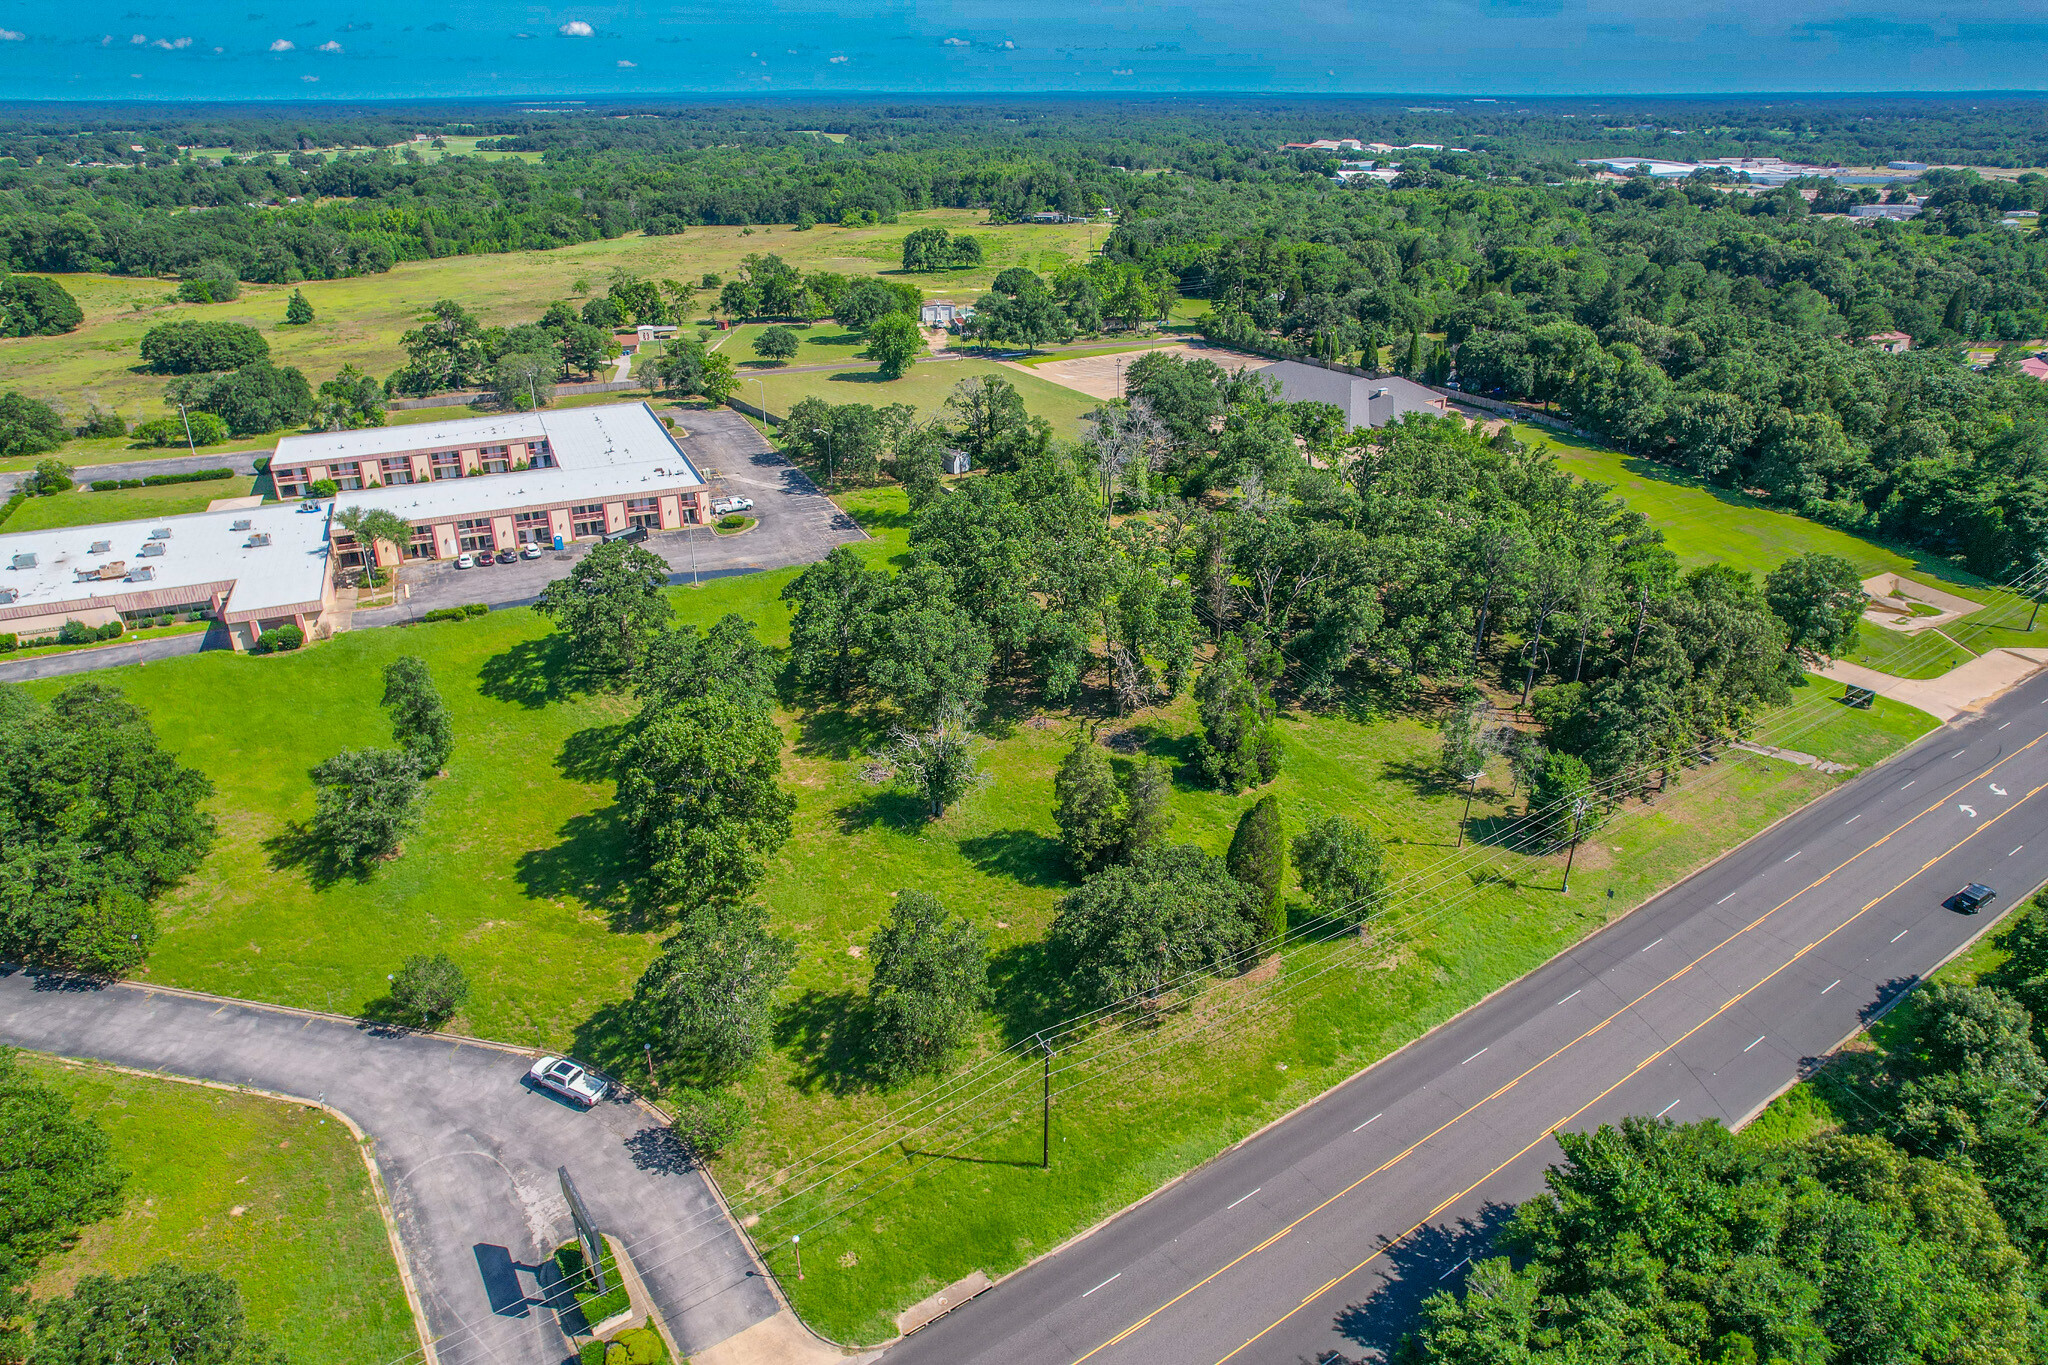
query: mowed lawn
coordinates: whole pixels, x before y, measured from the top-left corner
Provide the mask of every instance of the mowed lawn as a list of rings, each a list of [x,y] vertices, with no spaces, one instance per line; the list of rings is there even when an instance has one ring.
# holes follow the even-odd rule
[[[95,492],[82,484],[64,493],[25,499],[0,525],[0,534],[131,520],[143,520],[204,511],[212,500],[251,496],[262,491],[268,481],[240,476],[203,482]]]
[[[294,1365],[368,1365],[402,1358],[417,1350],[417,1336],[366,1168],[348,1127],[317,1109],[25,1053],[25,1065],[71,1098],[74,1112],[91,1118],[109,1134],[115,1162],[129,1173],[122,1212],[85,1228],[74,1247],[47,1260],[28,1288],[37,1299],[66,1292],[88,1274],[131,1275],[165,1259],[190,1270],[215,1270],[237,1281],[252,1325],[283,1349]]]
[[[1847,558],[1864,578],[1889,572],[1986,604],[1986,609],[1945,627],[1948,640],[1928,631],[1908,636],[1865,622],[1859,647],[1849,660],[1905,678],[1935,677],[1981,653],[2005,647],[2048,648],[2048,613],[2029,631],[2031,604],[1943,559],[1923,551],[1885,545],[1773,507],[1738,492],[1718,488],[1669,467],[1540,426],[1519,423],[1516,433],[1524,440],[1549,444],[1564,469],[1612,488],[1617,496],[1655,523],[1680,561],[1687,566],[1720,561],[1763,575],[1797,554],[1816,551]]]
[[[942,414],[947,396],[964,380],[977,376],[998,376],[1018,390],[1030,415],[1045,417],[1063,440],[1082,437],[1085,417],[1101,405],[1097,399],[992,361],[966,358],[913,364],[900,379],[886,380],[873,368],[793,372],[762,369],[743,369],[739,397],[754,404],[764,401],[769,411],[782,415],[803,398],[816,397],[831,403],[863,402],[879,406],[909,402],[928,418]]]
[[[1274,785],[1290,835],[1323,813],[1345,813],[1380,830],[1398,870],[1421,875],[1368,946],[1351,939],[1308,945],[1270,977],[1223,984],[1128,1051],[1130,1067],[1108,1065],[1126,1034],[1107,1033],[1066,1058],[1083,1086],[1061,1101],[1054,1171],[888,1154],[889,1172],[854,1216],[832,1218],[823,1191],[783,1204],[797,1159],[914,1100],[914,1092],[879,1093],[866,1081],[859,1025],[867,942],[900,887],[927,889],[986,929],[993,949],[999,1001],[978,1047],[992,1051],[1064,1016],[1072,1007],[1038,944],[1070,881],[1058,855],[1050,786],[1060,755],[1100,713],[989,717],[982,734],[988,783],[936,823],[921,820],[911,799],[863,781],[862,770],[882,735],[873,717],[800,709],[782,714],[797,830],[759,894],[800,950],[774,1055],[743,1088],[757,1125],[719,1164],[722,1182],[765,1246],[802,1227],[808,1279],[790,1285],[809,1320],[838,1339],[878,1340],[900,1307],[973,1269],[1008,1270],[1477,999],[1839,779],[1748,755],[1691,774],[1652,806],[1634,807],[1580,852],[1571,895],[1558,893],[1559,859],[1485,844],[1453,851],[1461,798],[1432,777],[1437,735],[1410,718],[1365,726],[1337,715],[1289,715],[1282,725],[1288,766]],[[265,658],[209,654],[98,674],[147,706],[164,740],[213,777],[224,838],[204,869],[163,903],[165,929],[147,978],[232,995],[351,1012],[372,1004],[406,953],[447,950],[469,973],[474,993],[456,1028],[621,1064],[638,1050],[618,1011],[663,929],[645,916],[603,760],[631,701],[564,692],[546,624],[522,608],[459,623],[352,633],[299,654]],[[428,659],[455,715],[457,751],[402,856],[366,883],[315,884],[292,828],[313,810],[307,768],[340,748],[389,742],[377,700],[383,664],[407,651]],[[1259,794],[1225,795],[1187,781],[1194,720],[1187,698],[1102,729],[1174,765],[1174,837],[1221,854],[1238,816]],[[1766,737],[1849,762],[1872,763],[1932,723],[1888,702],[1869,714],[1843,710],[1814,689]],[[1003,1088],[941,1132],[906,1136],[909,1149],[943,1151],[992,1126],[954,1155],[1035,1161],[1033,1070],[1012,1066]],[[740,610],[776,645],[786,640],[785,570],[674,592],[680,617],[698,623]],[[878,536],[860,552],[881,559],[903,547],[903,494],[885,489],[846,499]],[[1521,805],[1496,773],[1473,808],[1475,836],[1501,831]]]
[[[239,300],[214,306],[166,303],[175,281],[91,275],[56,276],[77,299],[87,318],[82,328],[63,336],[0,339],[0,390],[13,389],[53,403],[75,420],[93,400],[116,409],[131,423],[172,413],[161,401],[167,378],[140,371],[139,342],[150,326],[177,318],[243,322],[263,331],[276,363],[299,366],[316,387],[349,363],[382,378],[405,362],[399,340],[427,307],[442,297],[457,300],[489,326],[533,321],[555,300],[575,302],[604,294],[615,270],[695,285],[706,271],[731,279],[749,252],[773,253],[806,270],[821,269],[856,275],[885,272],[918,285],[931,297],[975,298],[1004,267],[1021,264],[1044,270],[1084,258],[1106,230],[1099,225],[984,225],[979,214],[962,209],[908,213],[896,224],[862,228],[696,227],[672,236],[630,236],[550,250],[453,257],[399,264],[384,274],[274,286],[246,284]],[[973,270],[911,276],[900,272],[901,242],[908,233],[924,225],[973,232],[985,241],[986,263]],[[78,463],[131,458],[123,440],[69,442],[62,456]],[[315,322],[302,327],[283,326],[285,303],[296,286],[315,308]],[[274,446],[274,438],[231,441],[216,450]],[[708,316],[716,290],[696,294],[697,317]]]

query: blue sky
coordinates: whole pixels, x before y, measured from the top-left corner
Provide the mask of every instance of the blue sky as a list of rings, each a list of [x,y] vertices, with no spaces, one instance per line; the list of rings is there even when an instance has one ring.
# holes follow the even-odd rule
[[[2004,0],[1879,8],[1801,0],[1742,0],[1712,7],[1658,0],[1295,0],[1281,4],[1204,0],[1095,4],[1072,0],[922,0],[849,7],[816,0],[699,0],[662,6],[492,3],[447,7],[369,0],[337,6],[317,0],[253,0],[213,8],[120,0],[60,5],[0,0],[0,99],[262,99],[718,93],[1253,91],[1323,93],[1566,94],[2011,89],[2048,86],[2048,10]]]

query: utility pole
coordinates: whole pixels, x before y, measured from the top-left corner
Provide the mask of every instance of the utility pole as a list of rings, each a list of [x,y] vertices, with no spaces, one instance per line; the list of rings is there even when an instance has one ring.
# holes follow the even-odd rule
[[[1461,816],[1457,848],[1461,849],[1465,841],[1470,809],[1476,790],[1476,783],[1479,777],[1483,775],[1483,769],[1467,774],[1468,789],[1463,812]]]
[[[1042,1052],[1042,1147],[1041,1168],[1049,1170],[1050,1162],[1049,1130],[1050,1118],[1050,1063],[1054,1054],[1050,1044],[1044,1041],[1041,1034],[1039,1041]]]
[[[1568,858],[1560,893],[1569,893],[1569,880],[1576,850],[1581,840],[1583,831],[1583,819],[1589,800],[1582,794],[1574,798],[1571,812],[1572,826],[1572,839],[1568,852]]]
[[[184,429],[188,439],[188,453],[196,456],[196,449],[193,439],[185,404],[181,402],[178,404]]]
[[[804,1277],[801,1261],[800,1242],[800,1234],[792,1234],[790,1241],[794,1252],[798,1282],[803,1281]]]

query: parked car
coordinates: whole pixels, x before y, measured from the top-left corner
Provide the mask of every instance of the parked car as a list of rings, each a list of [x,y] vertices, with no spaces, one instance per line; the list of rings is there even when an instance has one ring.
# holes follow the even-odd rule
[[[710,511],[713,517],[720,517],[728,514],[751,510],[754,504],[752,499],[744,496],[731,496],[713,501],[710,505]]]
[[[605,1096],[609,1087],[609,1082],[569,1059],[550,1055],[541,1057],[528,1071],[527,1079],[537,1086],[556,1094],[587,1110]]]
[[[494,562],[493,552],[486,547],[473,552],[472,557],[475,567],[491,567]]]
[[[471,553],[463,552],[456,557],[455,568],[459,570],[466,570],[475,567],[475,559]]]
[[[647,527],[637,525],[606,533],[602,538],[605,543],[613,543],[617,542],[634,543],[644,542],[648,537]]]
[[[538,542],[528,542],[522,548],[520,552],[523,558],[531,560],[541,558],[544,551],[543,546]]]
[[[500,564],[509,564],[517,562],[520,557],[518,550],[510,548],[499,550],[496,556],[496,562]]]
[[[1974,915],[1997,900],[1998,892],[1987,885],[1972,882],[1966,885],[1945,903],[1947,907],[1961,913]]]

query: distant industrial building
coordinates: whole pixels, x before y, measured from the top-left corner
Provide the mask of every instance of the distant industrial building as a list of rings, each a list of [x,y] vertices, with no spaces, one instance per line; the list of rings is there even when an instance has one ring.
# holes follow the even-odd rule
[[[1885,219],[1900,221],[1911,219],[1920,215],[1923,209],[1917,204],[1879,204],[1856,204],[1848,208],[1848,216],[1854,219],[1874,220]]]
[[[1909,334],[1894,330],[1871,334],[1863,338],[1865,342],[1891,354],[1902,354],[1911,349],[1912,339]]]
[[[967,322],[975,316],[975,310],[971,307],[947,301],[923,303],[920,312],[920,323],[926,327],[951,327]]]
[[[1379,427],[1410,413],[1443,417],[1449,410],[1447,397],[1431,389],[1396,376],[1369,379],[1296,361],[1284,361],[1259,368],[1255,373],[1279,381],[1283,401],[1327,403],[1342,410],[1349,427]]]

